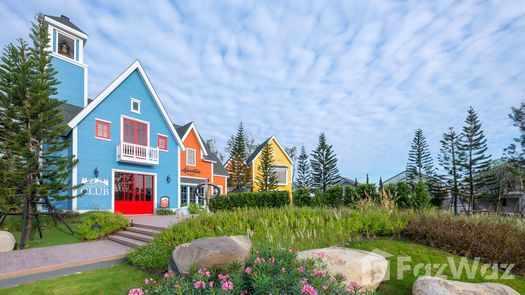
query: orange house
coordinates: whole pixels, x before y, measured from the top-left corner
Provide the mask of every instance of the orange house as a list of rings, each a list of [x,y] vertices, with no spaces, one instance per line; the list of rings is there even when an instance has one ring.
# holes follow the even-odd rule
[[[215,154],[209,148],[199,133],[194,123],[190,122],[185,125],[181,126],[173,124],[186,149],[180,152],[180,207],[185,207],[192,203],[196,203],[204,205],[205,201],[196,195],[197,186],[204,183],[210,183],[214,184],[219,188],[220,194],[227,194],[227,178],[229,175],[222,163]],[[199,195],[204,195],[204,187],[200,187]]]

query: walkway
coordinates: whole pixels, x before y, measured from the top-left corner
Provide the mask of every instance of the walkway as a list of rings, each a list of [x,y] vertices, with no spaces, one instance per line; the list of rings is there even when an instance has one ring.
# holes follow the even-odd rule
[[[171,226],[172,225],[181,221],[184,219],[189,217],[189,215],[178,214],[174,215],[125,215],[134,225],[140,225],[148,227],[159,230],[162,230]]]

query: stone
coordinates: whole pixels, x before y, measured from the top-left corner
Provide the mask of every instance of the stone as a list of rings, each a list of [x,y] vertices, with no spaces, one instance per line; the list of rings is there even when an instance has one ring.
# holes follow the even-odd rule
[[[251,240],[245,236],[224,236],[220,237],[201,238],[188,243],[178,245],[172,253],[170,264],[170,270],[176,272],[180,273],[189,271],[190,267],[194,264],[199,268],[209,268],[213,267],[220,268],[224,268],[235,262],[245,265],[251,255],[252,245]]]
[[[372,291],[386,278],[388,269],[388,262],[385,257],[375,253],[366,251],[339,247],[329,247],[325,248],[303,251],[298,253],[298,259],[316,259],[320,258],[326,265],[328,271],[333,275],[340,273],[346,277],[346,283],[357,282],[362,286],[362,290]]]
[[[0,252],[6,252],[14,250],[16,242],[16,241],[14,237],[10,232],[4,231],[0,231]]]
[[[498,283],[468,283],[443,279],[441,278],[429,276],[425,276],[416,280],[413,286],[412,293],[414,295],[465,295],[469,294],[484,295],[519,295],[519,293],[513,289],[505,285]]]

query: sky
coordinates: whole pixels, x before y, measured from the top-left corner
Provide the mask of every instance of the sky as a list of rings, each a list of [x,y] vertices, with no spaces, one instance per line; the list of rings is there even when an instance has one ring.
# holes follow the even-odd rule
[[[193,120],[203,136],[215,139],[219,150],[224,154],[224,144],[242,122],[259,143],[273,134],[283,146],[305,146],[308,152],[315,148],[320,132],[324,132],[336,151],[340,175],[364,181],[368,172],[371,181],[384,180],[402,171],[406,165],[409,148],[416,128],[422,128],[435,159],[439,150],[442,134],[451,126],[461,130],[469,106],[475,107],[488,140],[489,153],[498,158],[518,132],[508,117],[511,107],[525,100],[525,1],[185,1],[36,1],[2,0],[0,4],[0,47],[27,35],[36,12],[52,15],[66,15],[89,36],[84,53],[89,69],[89,97],[93,98],[136,59],[140,60],[173,121],[179,125]]]

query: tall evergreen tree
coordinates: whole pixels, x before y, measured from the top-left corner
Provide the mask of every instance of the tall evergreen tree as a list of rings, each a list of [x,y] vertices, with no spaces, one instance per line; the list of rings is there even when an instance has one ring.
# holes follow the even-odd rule
[[[310,164],[308,160],[308,155],[306,152],[304,145],[301,148],[301,152],[298,158],[297,167],[297,175],[295,184],[296,188],[309,188],[311,185],[311,175]]]
[[[249,169],[245,162],[247,157],[244,126],[242,122],[240,122],[238,129],[231,148],[230,155],[229,164],[227,165],[227,169],[230,174],[229,182],[229,186],[234,188],[237,191],[242,191],[248,186],[249,182]]]
[[[366,177],[366,184],[369,184],[369,176],[367,172]]]
[[[464,178],[463,179],[463,184],[465,188],[468,201],[468,206],[467,210],[475,209],[476,203],[475,205],[476,192],[481,186],[482,188],[484,182],[482,173],[487,171],[489,167],[491,155],[486,155],[487,148],[486,139],[481,124],[477,115],[473,108],[470,107],[465,121],[465,125],[462,130],[461,136],[458,142],[458,147],[460,152],[459,165],[462,169]]]
[[[525,102],[522,102],[519,107],[512,107],[509,117],[512,121],[513,125],[519,129],[519,137],[514,138],[514,142],[509,147],[504,150],[504,159],[508,164],[508,169],[510,174],[515,178],[522,188],[525,187]],[[521,207],[523,208],[519,208],[519,213],[525,213],[525,206]]]
[[[259,159],[261,160],[258,165],[257,170],[256,180],[258,184],[259,190],[263,192],[267,191],[271,191],[276,189],[278,185],[278,179],[277,174],[275,170],[275,161],[273,157],[273,149],[271,143],[267,142],[261,151]]]
[[[432,159],[427,142],[422,129],[418,128],[415,133],[411,146],[409,153],[407,166],[406,168],[407,178],[412,181],[425,181],[425,177],[432,177],[433,173],[433,163]]]
[[[458,214],[458,200],[460,192],[460,184],[461,176],[458,165],[459,163],[458,147],[460,136],[451,126],[448,131],[444,133],[441,142],[441,146],[440,153],[438,156],[438,160],[440,165],[447,174],[442,176],[442,177],[447,185],[454,202],[454,214]]]
[[[382,177],[380,177],[379,183],[379,187],[378,189],[379,193],[382,193],[384,188],[383,181],[382,182]]]
[[[284,147],[286,153],[290,158],[292,162],[292,179],[295,179],[296,169],[297,151],[297,147],[295,146]],[[294,188],[293,186],[295,185],[292,181],[292,191]]]
[[[4,157],[3,165],[9,167],[3,175],[9,179],[2,183],[4,192],[9,192],[19,204],[23,202],[25,215],[23,222],[26,229],[23,241],[30,238],[33,225],[33,215],[36,209],[35,202],[47,197],[59,199],[72,198],[66,195],[70,188],[69,177],[73,166],[76,162],[73,156],[68,156],[63,153],[70,145],[70,141],[64,138],[68,131],[61,109],[62,101],[52,98],[57,92],[55,87],[58,83],[55,77],[56,73],[52,66],[48,48],[50,43],[47,26],[41,13],[35,17],[36,22],[32,24],[30,36],[32,47],[20,38],[16,45],[10,44],[4,49],[0,69],[0,152]]]
[[[333,149],[332,145],[327,144],[326,138],[324,133],[320,133],[318,145],[311,155],[311,160],[310,160],[312,172],[312,185],[317,188],[324,192],[333,182],[339,175],[339,172],[337,166],[337,157]]]

